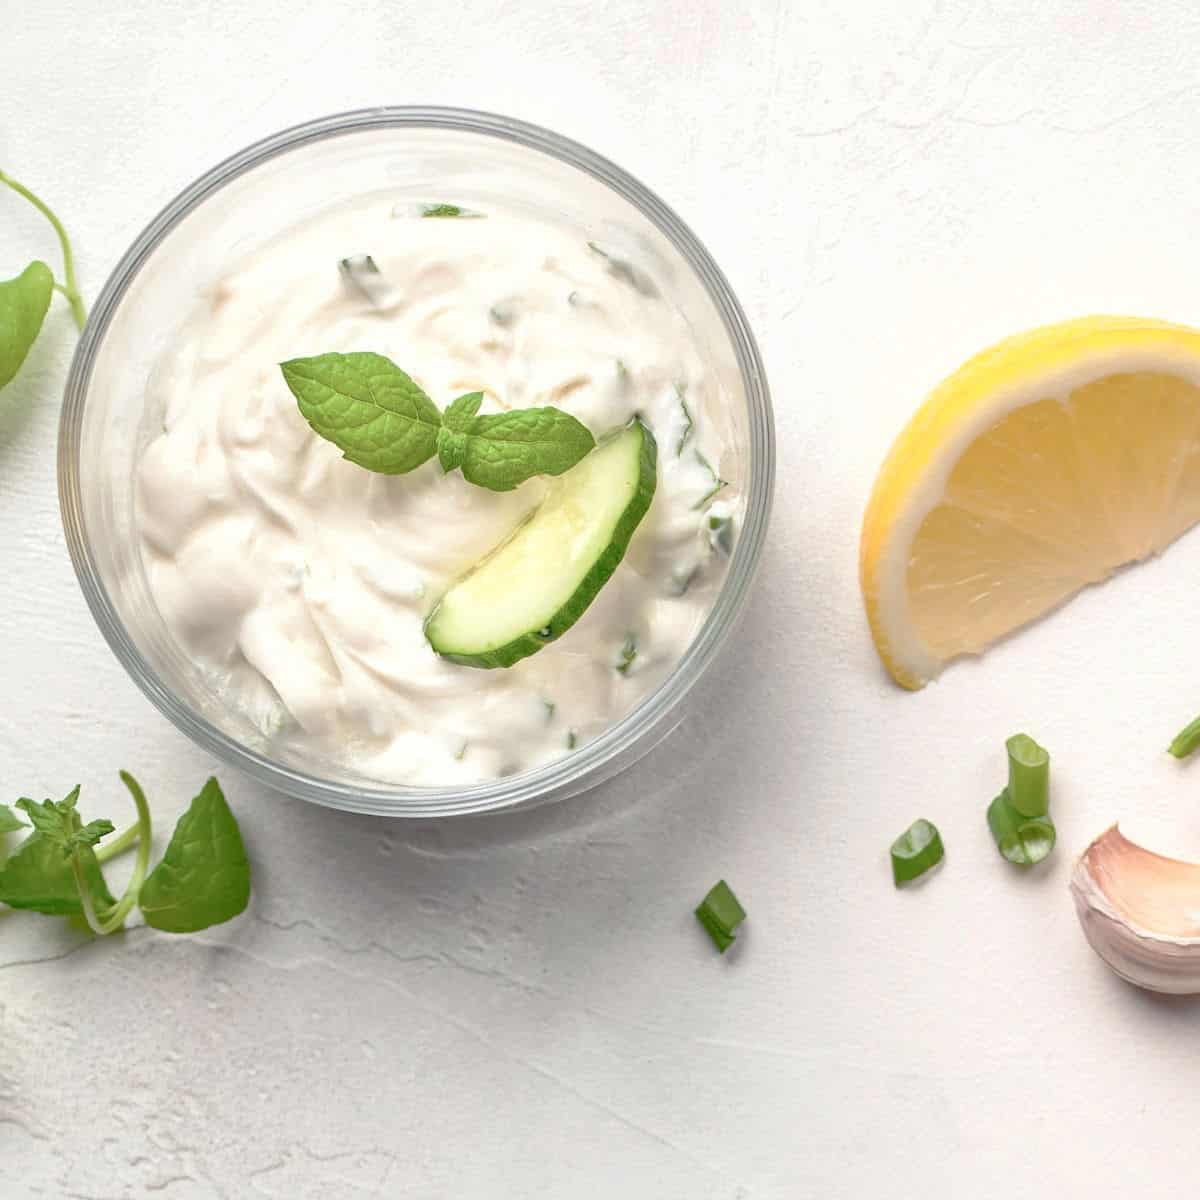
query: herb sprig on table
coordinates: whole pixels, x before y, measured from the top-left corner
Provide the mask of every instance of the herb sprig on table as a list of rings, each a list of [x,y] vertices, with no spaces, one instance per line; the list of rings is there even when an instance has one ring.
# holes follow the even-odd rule
[[[72,248],[67,233],[55,213],[26,187],[0,170],[0,183],[24,198],[44,215],[58,236],[63,260],[63,282],[57,281],[51,268],[42,260],[33,260],[18,276],[0,282],[0,388],[6,386],[18,373],[41,330],[55,290],[67,300],[78,328],[82,331],[86,318],[86,311],[77,285]]]
[[[510,491],[535,475],[559,475],[573,467],[595,447],[595,439],[586,426],[565,411],[549,406],[478,415],[484,393],[474,392],[458,397],[443,412],[412,378],[383,355],[366,352],[326,354],[284,362],[279,366],[304,418],[318,435],[334,443],[350,462],[383,474],[405,474],[437,455],[446,473],[458,468],[469,482],[494,491]]]
[[[210,778],[178,822],[160,863],[148,873],[152,836],[151,812],[140,784],[124,770],[119,776],[131,794],[137,811],[137,822],[104,846],[99,844],[116,829],[106,818],[84,824],[77,810],[80,787],[74,788],[62,801],[21,799],[13,806],[26,814],[28,824],[9,807],[0,805],[0,836],[32,826],[33,831],[5,862],[0,855],[0,903],[53,916],[82,917],[96,935],[106,935],[118,931],[136,904],[148,925],[163,931],[181,933],[195,932],[231,919],[244,911],[250,896],[250,868],[239,828],[215,778]],[[137,855],[129,884],[119,901],[108,890],[101,864],[136,845]]]

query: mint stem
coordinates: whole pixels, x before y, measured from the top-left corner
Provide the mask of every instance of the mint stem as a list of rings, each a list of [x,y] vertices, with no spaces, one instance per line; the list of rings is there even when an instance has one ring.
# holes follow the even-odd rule
[[[81,332],[88,316],[78,288],[71,244],[65,229],[53,210],[29,189],[0,170],[0,181],[32,204],[47,218],[58,236],[62,250],[65,281],[65,286],[56,282],[54,286],[67,300],[78,328]]]
[[[141,831],[141,823],[135,823],[126,829],[117,837],[98,846],[95,851],[97,861],[101,864],[107,862],[120,855],[138,843]]]
[[[135,779],[125,771],[120,771],[120,778],[130,792],[137,809],[138,819],[135,829],[139,839],[137,855],[132,876],[123,896],[105,917],[101,918],[96,912],[84,874],[82,862],[77,852],[72,854],[72,868],[86,920],[92,931],[101,936],[110,934],[120,928],[128,914],[136,903],[146,876],[151,845],[152,828],[150,811],[143,791]],[[116,841],[124,841],[130,831],[126,831]]]

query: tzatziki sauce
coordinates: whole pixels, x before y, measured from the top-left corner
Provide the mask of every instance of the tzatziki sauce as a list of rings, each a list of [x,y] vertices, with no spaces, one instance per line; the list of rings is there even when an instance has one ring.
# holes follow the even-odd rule
[[[419,206],[374,194],[300,224],[238,262],[204,292],[148,383],[147,412],[162,416],[139,459],[135,485],[138,530],[149,590],[172,638],[201,669],[214,694],[254,722],[268,746],[294,747],[371,780],[417,786],[469,785],[557,760],[603,732],[663,682],[685,653],[716,599],[740,521],[742,496],[721,478],[726,423],[716,419],[727,399],[693,332],[653,273],[564,225],[493,205],[481,216],[426,217]],[[640,414],[658,443],[655,498],[620,565],[581,619],[558,640],[507,669],[478,670],[439,658],[426,639],[423,624],[445,591],[509,535],[538,505],[549,483],[536,477],[510,492],[492,492],[443,471],[436,458],[404,476],[380,475],[352,464],[308,427],[278,368],[284,360],[333,352],[372,351],[395,361],[443,408],[464,392],[484,392],[483,413],[552,404],[576,416],[599,438]]]

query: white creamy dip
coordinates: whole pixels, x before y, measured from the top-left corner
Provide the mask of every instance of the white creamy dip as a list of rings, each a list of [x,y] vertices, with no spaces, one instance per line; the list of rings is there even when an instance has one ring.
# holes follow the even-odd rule
[[[170,634],[201,666],[224,702],[238,707],[277,745],[294,744],[371,779],[415,785],[444,785],[489,779],[549,762],[600,733],[658,686],[686,651],[714,601],[727,560],[710,528],[711,517],[740,518],[740,497],[731,485],[710,497],[723,458],[720,387],[690,329],[651,277],[562,226],[490,207],[484,219],[422,218],[416,206],[373,196],[294,228],[237,265],[208,291],[150,380],[147,412],[162,413],[162,429],[141,456],[136,484],[138,529],[150,588]],[[547,483],[535,478],[509,494],[491,492],[444,473],[435,459],[405,476],[383,476],[349,463],[304,422],[276,364],[331,351],[373,351],[393,359],[443,408],[465,391],[485,392],[483,412],[548,404],[568,410],[600,437],[639,413],[659,442],[657,494],[621,565],[587,612],[562,638],[509,669],[481,670],[444,661],[427,644],[422,623],[447,588],[509,534],[540,501]],[[339,270],[339,260],[369,254],[381,273],[358,284]]]

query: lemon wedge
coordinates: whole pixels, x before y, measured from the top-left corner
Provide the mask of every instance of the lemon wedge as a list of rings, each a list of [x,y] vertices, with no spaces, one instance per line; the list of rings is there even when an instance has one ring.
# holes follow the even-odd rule
[[[860,553],[861,584],[873,638],[886,668],[901,686],[918,690],[957,657],[976,654],[1122,566],[1157,554],[1200,520],[1200,330],[1140,318],[1095,316],[1040,328],[1012,337],[970,359],[935,390],[896,441],[877,479],[864,519]]]

